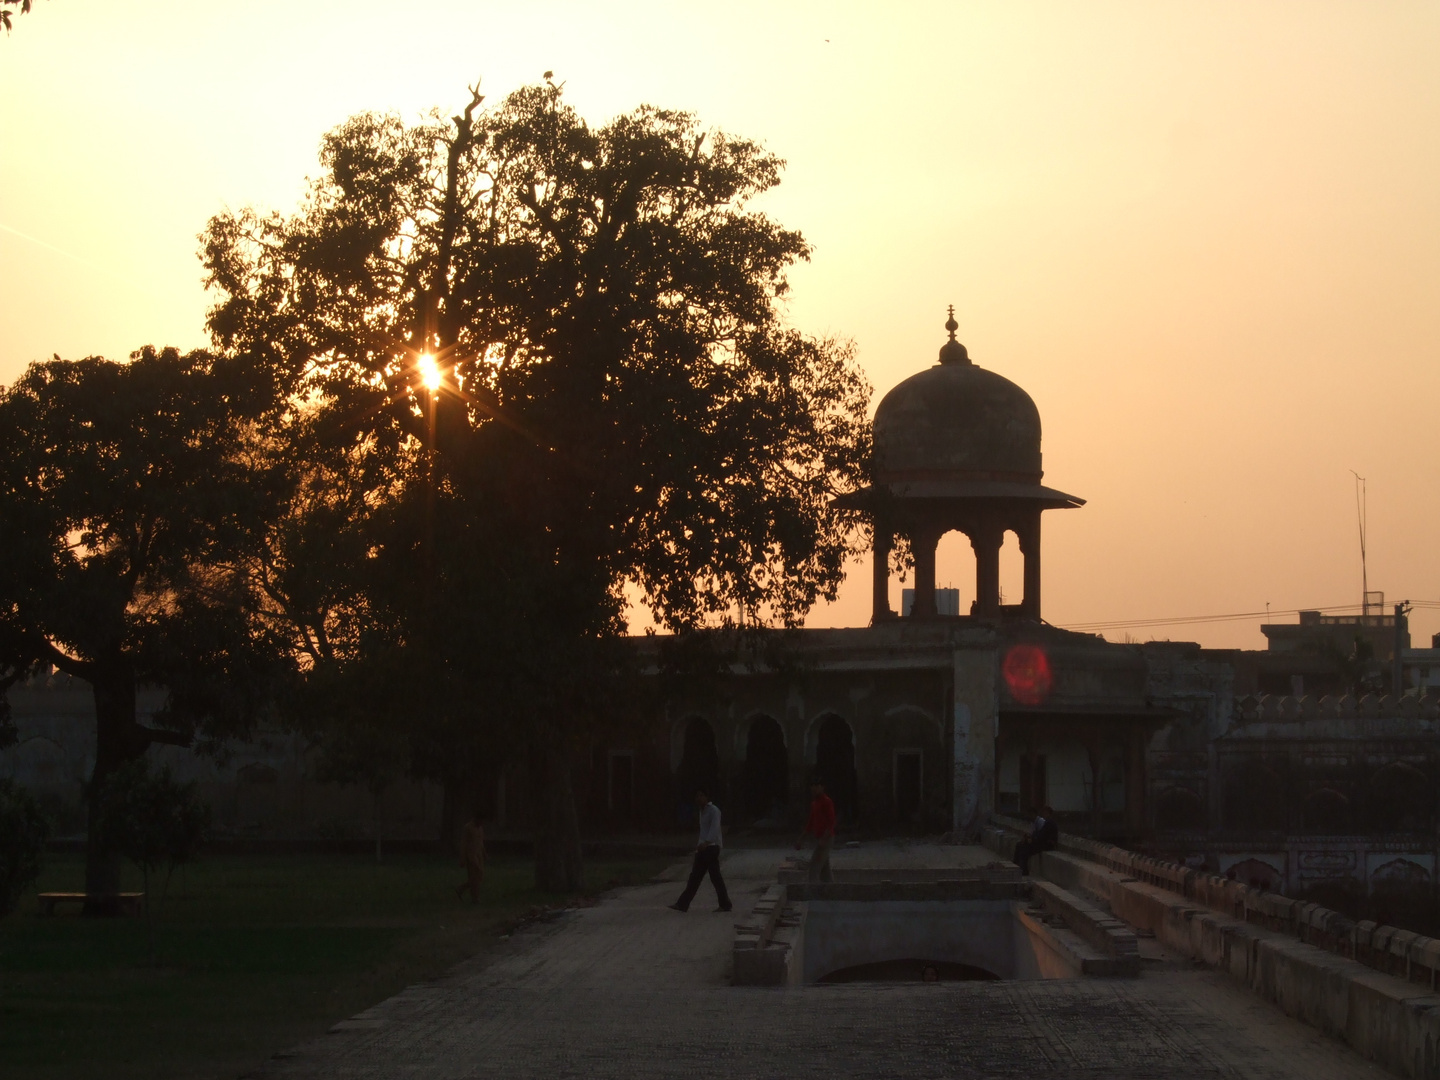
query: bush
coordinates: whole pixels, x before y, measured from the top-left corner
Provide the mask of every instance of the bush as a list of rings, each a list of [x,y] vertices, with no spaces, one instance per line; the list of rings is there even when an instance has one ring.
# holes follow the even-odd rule
[[[145,759],[138,759],[116,771],[105,783],[101,821],[101,833],[105,847],[136,863],[144,874],[147,912],[149,908],[151,877],[159,870],[166,869],[166,881],[175,867],[194,858],[207,837],[210,817],[209,807],[198,800],[193,783],[183,784],[174,780],[168,767],[153,775]]]
[[[30,794],[9,780],[0,779],[0,917],[7,915],[14,909],[24,891],[38,876],[49,829],[38,803]]]

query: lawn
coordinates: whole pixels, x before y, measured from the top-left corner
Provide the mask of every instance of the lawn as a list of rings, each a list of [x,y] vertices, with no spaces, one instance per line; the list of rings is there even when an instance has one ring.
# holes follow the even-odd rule
[[[515,858],[491,860],[481,904],[460,903],[452,891],[463,875],[454,860],[431,856],[397,856],[379,864],[360,856],[225,856],[203,860],[175,875],[166,904],[156,917],[154,954],[142,918],[87,920],[74,915],[42,917],[32,896],[0,924],[0,1068],[7,1080],[87,1080],[93,1078],[234,1078],[270,1055],[483,949],[540,905],[564,904],[567,899],[534,891],[530,862]],[[649,880],[665,866],[664,860],[590,860],[586,875],[594,890]],[[84,876],[80,856],[51,856],[35,891],[79,890]],[[138,874],[124,888],[139,890]]]

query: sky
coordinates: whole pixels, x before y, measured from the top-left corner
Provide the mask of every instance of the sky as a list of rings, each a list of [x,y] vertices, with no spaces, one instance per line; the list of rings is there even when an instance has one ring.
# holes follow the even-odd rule
[[[1024,386],[1043,416],[1045,482],[1089,501],[1045,516],[1044,617],[1061,626],[1358,604],[1362,588],[1353,471],[1368,480],[1368,583],[1390,599],[1440,602],[1440,6],[1430,2],[1024,2],[712,4],[318,0],[236,3],[38,0],[0,47],[0,385],[42,357],[125,356],[143,344],[203,346],[206,304],[195,236],[222,207],[293,208],[315,166],[319,136],[357,111],[457,110],[477,77],[492,101],[552,69],[571,103],[595,124],[644,103],[694,111],[704,123],[759,140],[788,161],[783,183],[761,206],[814,244],[813,260],[794,271],[786,318],[801,331],[851,338],[877,395],[935,362],[949,303],[974,361]],[[1170,638],[1219,647],[1263,648],[1258,619],[1108,630],[1111,640]],[[869,571],[862,562],[809,625],[864,625],[869,616]],[[955,534],[941,543],[937,578],[973,596],[973,560]],[[1439,606],[1414,612],[1416,645],[1440,630]],[[1001,567],[1007,598],[1020,594],[1012,537]]]

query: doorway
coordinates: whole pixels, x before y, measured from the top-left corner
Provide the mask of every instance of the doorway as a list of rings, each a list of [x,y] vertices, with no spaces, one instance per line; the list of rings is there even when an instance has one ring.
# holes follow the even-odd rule
[[[898,749],[894,752],[893,769],[893,794],[897,822],[902,826],[919,827],[922,823],[923,794],[922,790],[923,762],[922,750],[917,749]]]
[[[855,766],[855,752],[853,731],[842,718],[831,715],[821,722],[817,738],[815,774],[823,784],[835,805],[839,824],[853,827],[858,820],[858,784]]]

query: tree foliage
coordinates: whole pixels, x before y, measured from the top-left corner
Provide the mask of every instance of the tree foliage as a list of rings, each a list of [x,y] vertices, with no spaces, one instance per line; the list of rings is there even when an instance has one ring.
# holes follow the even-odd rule
[[[268,518],[283,486],[253,453],[260,421],[274,406],[274,391],[242,361],[146,348],[122,364],[98,358],[33,364],[0,398],[0,564],[0,665],[12,678],[45,662],[92,684],[97,714],[97,756],[89,791],[92,819],[107,776],[157,742],[189,746],[198,732],[218,737],[246,732],[277,673],[277,652],[257,614],[257,603],[246,567],[259,524]],[[152,725],[140,722],[136,712],[136,688],[145,684],[168,687],[167,703]],[[114,893],[118,868],[91,844],[88,891]]]
[[[542,793],[538,830],[561,838],[540,861],[542,883],[574,887],[579,869],[567,759],[572,733],[623,697],[626,587],[636,588],[660,624],[679,630],[735,620],[796,626],[817,599],[834,597],[856,522],[829,509],[831,498],[860,485],[866,455],[868,390],[847,344],[804,337],[781,320],[787,268],[810,253],[802,237],[753,208],[754,200],[777,183],[782,163],[753,142],[702,129],[693,116],[646,106],[593,128],[566,105],[560,88],[547,80],[484,110],[477,91],[460,115],[409,126],[393,115],[357,115],[324,138],[320,173],[299,211],[288,217],[249,210],[216,216],[202,235],[209,286],[219,294],[208,323],[221,351],[272,373],[275,387],[313,411],[316,435],[336,453],[362,452],[392,465],[382,497],[367,487],[366,608],[355,644],[395,651],[433,689],[431,734],[443,742],[482,727],[523,747]]]
[[[128,763],[114,774],[104,793],[101,832],[106,845],[141,868],[147,880],[161,870],[170,870],[195,858],[208,836],[210,808],[197,797],[194,783],[178,783],[167,766],[153,773],[143,758]]]
[[[868,391],[847,346],[808,339],[782,326],[778,308],[788,265],[809,255],[803,239],[748,206],[777,182],[781,163],[753,143],[702,130],[692,116],[646,107],[593,131],[549,84],[517,91],[495,111],[478,113],[479,97],[451,124],[405,125],[394,116],[361,115],[326,136],[320,176],[301,211],[289,219],[247,211],[215,217],[204,235],[209,284],[221,293],[209,324],[225,350],[265,357],[295,390],[324,399],[346,428],[379,438],[428,439],[417,353],[434,352],[448,374],[436,411],[440,483],[491,498],[557,565],[592,564],[605,590],[634,579],[662,623],[683,628],[738,607],[793,625],[816,599],[834,595],[851,523],[827,510],[828,499],[860,482]]]
[[[37,802],[22,788],[7,779],[0,779],[0,917],[6,916],[14,909],[25,889],[35,880],[41,869],[45,843],[49,832],[48,825]]]
[[[30,13],[32,6],[32,0],[0,0],[0,25],[8,34],[13,28],[13,14],[12,9],[18,7],[20,15]]]

